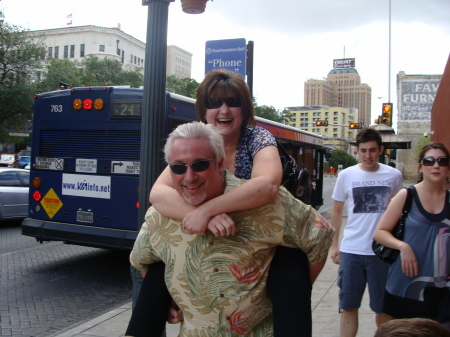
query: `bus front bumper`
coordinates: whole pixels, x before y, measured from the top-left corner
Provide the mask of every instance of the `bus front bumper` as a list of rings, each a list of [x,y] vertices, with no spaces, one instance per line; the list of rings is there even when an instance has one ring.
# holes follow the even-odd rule
[[[46,221],[37,219],[27,218],[22,221],[22,235],[33,237],[39,242],[50,241],[62,241],[67,244],[72,244],[100,248],[124,250],[132,250],[138,231],[123,230],[119,230],[74,224]]]

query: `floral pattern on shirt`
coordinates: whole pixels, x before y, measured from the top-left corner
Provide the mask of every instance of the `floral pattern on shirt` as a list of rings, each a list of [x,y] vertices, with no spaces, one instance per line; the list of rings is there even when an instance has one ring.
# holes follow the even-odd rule
[[[140,270],[146,270],[148,264],[162,260],[166,265],[166,283],[173,299],[184,313],[184,321],[181,325],[180,336],[234,336],[273,337],[272,326],[271,303],[266,294],[266,282],[271,260],[278,245],[300,248],[307,254],[310,264],[314,264],[326,258],[330,246],[334,231],[328,223],[317,211],[294,198],[286,189],[280,187],[279,194],[270,202],[254,209],[230,213],[239,231],[236,235],[227,237],[216,237],[210,232],[203,236],[193,235],[183,230],[182,222],[166,218],[152,208],[146,213],[146,219],[136,240],[130,259],[132,265]],[[241,185],[245,182],[226,172],[226,192]]]

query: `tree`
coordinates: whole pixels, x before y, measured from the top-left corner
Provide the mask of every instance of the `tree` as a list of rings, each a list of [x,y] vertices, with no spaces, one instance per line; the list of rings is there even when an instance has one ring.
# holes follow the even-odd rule
[[[166,82],[166,89],[167,91],[182,95],[187,97],[196,98],[196,90],[199,85],[197,81],[191,78],[179,78],[175,75],[167,75]]]
[[[79,63],[68,59],[58,59],[52,58],[47,64],[44,73],[42,74],[43,80],[38,84],[39,92],[43,92],[56,90],[60,87],[60,83],[64,83],[70,85],[71,87],[82,86],[83,81],[82,74]]]
[[[133,71],[123,71],[121,62],[117,60],[113,60],[105,58],[101,59],[95,56],[89,55],[82,63],[66,59],[49,59],[42,75],[42,80],[39,84],[39,92],[49,91],[58,89],[61,83],[66,83],[69,87],[86,86],[124,85],[129,85],[132,87],[138,87],[143,85],[143,75],[139,70]]]
[[[287,124],[289,121],[289,111],[285,109],[282,111],[277,110],[277,109],[272,106],[263,105],[261,106],[257,106],[255,102],[255,112],[257,116],[274,121],[284,124]]]
[[[350,155],[346,152],[341,150],[336,149],[331,152],[330,167],[338,168],[338,165],[342,165],[344,169],[345,168],[358,164],[355,158]]]
[[[23,128],[31,118],[33,105],[33,95],[36,89],[35,81],[38,75],[37,70],[41,68],[41,61],[45,56],[45,48],[39,37],[24,34],[24,30],[17,26],[9,24],[3,20],[4,16],[0,11],[0,142],[6,141],[7,128]]]
[[[84,86],[97,86],[128,85],[138,87],[143,84],[143,75],[138,71],[125,71],[122,69],[122,65],[120,61],[106,58],[102,59],[89,54],[81,64],[82,80]],[[128,82],[132,79],[132,83]]]

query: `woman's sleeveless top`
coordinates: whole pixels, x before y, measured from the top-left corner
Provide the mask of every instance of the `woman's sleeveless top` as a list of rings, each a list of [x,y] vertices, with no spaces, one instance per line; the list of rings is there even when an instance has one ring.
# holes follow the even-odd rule
[[[450,281],[448,277],[450,274],[450,222],[447,218],[449,215],[449,191],[446,192],[446,202],[443,210],[438,214],[432,214],[426,211],[421,204],[416,190],[414,188],[413,195],[413,203],[405,224],[404,240],[412,247],[419,265],[419,272],[417,276],[409,277],[402,272],[400,255],[390,267],[386,289],[390,294],[413,299],[423,301],[423,291],[425,287],[450,287]]]

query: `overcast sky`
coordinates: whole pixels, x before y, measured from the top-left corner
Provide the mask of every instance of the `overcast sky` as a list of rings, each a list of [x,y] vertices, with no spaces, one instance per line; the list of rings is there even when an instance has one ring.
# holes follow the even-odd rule
[[[198,15],[190,15],[182,13],[180,0],[176,0],[169,5],[168,44],[173,44],[193,53],[192,75],[199,83],[204,76],[205,42],[209,40],[244,38],[248,41],[254,41],[254,91],[258,104],[272,105],[279,109],[289,106],[304,106],[304,82],[309,78],[323,79],[333,67],[333,59],[344,58],[355,58],[356,68],[363,82],[372,87],[372,121],[379,113],[382,102],[388,102],[389,0],[222,0],[208,1],[205,13]],[[391,82],[390,101],[397,105],[396,76],[399,71],[404,71],[408,74],[442,74],[450,54],[450,0],[391,0],[392,33]],[[147,7],[142,7],[142,0],[82,0],[72,1],[50,0],[0,0],[0,7],[4,12],[6,21],[32,30],[67,27],[66,15],[72,14],[73,26],[92,25],[116,28],[119,22],[123,31],[145,42],[147,26]]]

